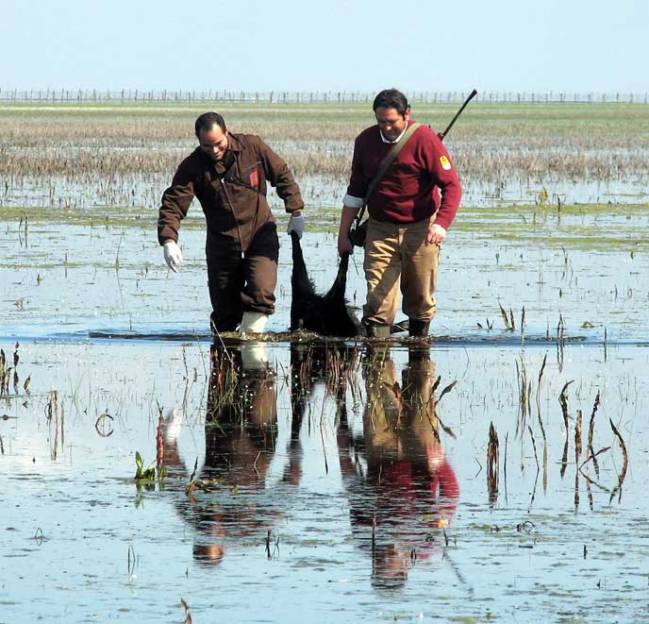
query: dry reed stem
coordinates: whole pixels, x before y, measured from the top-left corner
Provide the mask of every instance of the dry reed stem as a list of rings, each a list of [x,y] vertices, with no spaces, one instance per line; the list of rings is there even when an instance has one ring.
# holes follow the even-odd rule
[[[579,465],[579,469],[581,470],[587,463],[591,461],[595,462],[596,461],[596,457],[601,454],[608,451],[612,447],[608,446],[601,449],[596,452],[591,452],[587,458]]]
[[[590,453],[593,458],[593,463],[595,470],[596,475],[599,480],[599,466],[596,458],[597,454],[594,451],[593,446],[593,442],[595,423],[595,416],[599,406],[600,402],[600,391],[598,390],[594,403],[589,423],[588,442],[588,449]]]
[[[493,422],[490,423],[487,456],[487,483],[489,503],[493,505],[496,501],[498,496],[499,472],[499,445],[498,436]]]
[[[516,364],[517,379],[519,394],[519,412],[516,429],[516,437],[522,434],[526,425],[528,416],[531,414],[531,382],[528,381],[525,363],[522,357],[520,357],[520,367],[517,359]]]
[[[184,614],[185,616],[183,624],[192,624],[192,617],[190,612],[190,608],[187,602],[182,598],[181,597],[180,603],[181,601],[181,605],[184,609]]]
[[[545,493],[547,491],[548,477],[548,451],[546,434],[541,415],[541,389],[542,379],[547,360],[547,352],[544,356],[538,377],[536,393],[537,418],[541,431],[544,444],[543,451],[543,489]]]
[[[622,488],[626,475],[628,467],[628,452],[624,441],[621,435],[611,419],[609,419],[610,425],[620,445],[623,455],[623,462],[622,469],[618,476],[618,483],[611,493],[610,500],[611,502],[618,492],[621,499]]]
[[[568,405],[567,388],[575,380],[570,380],[564,384],[559,396],[559,402],[561,406],[565,432],[566,438],[569,433],[569,420]]]
[[[156,433],[156,466],[158,473],[164,464],[164,433],[165,425],[164,418],[162,414],[162,409],[159,409],[159,416]]]
[[[575,423],[575,464],[578,466],[582,448],[582,411],[577,409],[577,415]]]
[[[528,432],[529,432],[532,443],[535,460],[537,468],[537,473],[540,469],[540,466],[538,458],[535,440],[532,429],[528,424]]]
[[[565,436],[564,447],[562,457],[560,474],[563,479],[563,477],[567,468],[569,441],[569,420],[568,407],[567,388],[574,380],[570,380],[564,385],[559,396],[559,400],[561,407],[564,424]]]

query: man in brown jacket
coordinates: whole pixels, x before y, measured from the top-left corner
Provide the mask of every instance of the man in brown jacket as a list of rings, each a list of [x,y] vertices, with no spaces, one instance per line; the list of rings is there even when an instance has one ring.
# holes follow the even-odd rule
[[[223,117],[219,113],[210,112],[199,116],[195,123],[195,132],[200,145],[178,166],[171,185],[163,194],[158,221],[158,241],[164,248],[164,257],[170,269],[176,272],[182,263],[182,254],[178,245],[178,229],[194,197],[198,199],[205,214],[207,225],[206,250],[209,292],[212,306],[211,325],[213,332],[235,331],[238,326],[242,333],[263,333],[268,317],[274,310],[279,244],[275,222],[266,198],[268,181],[284,201],[286,211],[291,215],[287,231],[302,235],[304,229],[303,202],[299,189],[286,163],[256,135],[235,134],[228,131]]]

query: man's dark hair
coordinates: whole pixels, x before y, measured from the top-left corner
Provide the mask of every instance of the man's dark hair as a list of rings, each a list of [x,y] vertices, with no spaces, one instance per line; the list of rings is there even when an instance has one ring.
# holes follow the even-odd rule
[[[195,126],[195,133],[198,138],[200,132],[210,131],[215,124],[219,126],[223,132],[226,132],[226,126],[224,118],[219,114],[215,112],[209,112],[202,114],[196,119]]]
[[[373,110],[375,111],[379,108],[395,108],[399,114],[403,116],[409,107],[409,105],[406,97],[403,93],[396,89],[392,88],[381,91],[375,98],[373,104]]]

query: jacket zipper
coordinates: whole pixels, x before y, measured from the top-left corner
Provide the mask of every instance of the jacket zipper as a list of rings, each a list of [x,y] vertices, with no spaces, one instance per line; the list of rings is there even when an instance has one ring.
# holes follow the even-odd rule
[[[242,259],[245,255],[243,247],[243,241],[240,228],[238,221],[237,215],[232,202],[227,188],[221,176],[218,176],[219,181],[222,188],[228,204],[235,221],[238,236],[240,244],[240,250]]]

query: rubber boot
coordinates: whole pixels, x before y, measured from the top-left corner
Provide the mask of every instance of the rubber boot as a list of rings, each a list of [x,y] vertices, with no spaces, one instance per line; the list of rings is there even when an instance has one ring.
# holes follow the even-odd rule
[[[391,336],[391,329],[390,325],[366,324],[367,336],[372,338],[389,339]]]
[[[241,354],[242,367],[244,371],[265,371],[268,366],[268,360],[267,347],[266,343],[257,341],[245,342],[240,346]]]
[[[266,324],[269,316],[262,313],[249,311],[244,311],[239,330],[240,333],[244,334],[255,333],[259,334],[264,332]]]
[[[430,362],[430,347],[418,348],[413,346],[408,348],[408,367],[416,367],[422,364]]]
[[[409,337],[426,337],[429,335],[429,331],[430,321],[414,319],[410,318],[409,321]]]

